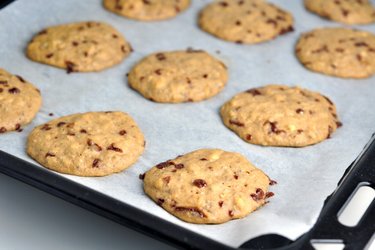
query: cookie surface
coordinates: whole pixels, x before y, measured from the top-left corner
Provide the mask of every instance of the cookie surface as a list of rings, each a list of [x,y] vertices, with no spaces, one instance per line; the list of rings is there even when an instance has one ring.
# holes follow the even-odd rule
[[[214,1],[213,3],[209,4],[200,12],[199,21],[199,26],[205,31],[219,38],[229,41],[240,43],[245,43],[249,44],[262,42],[276,38],[278,36],[293,30],[293,18],[291,14],[270,3],[268,3],[262,0],[226,0],[222,1]]]
[[[129,43],[125,39],[118,31],[108,24],[99,22],[79,22],[49,27],[43,30],[36,35],[28,45],[27,50],[27,56],[32,60],[57,67],[66,69],[68,73],[73,72],[82,72],[99,71],[115,65],[121,62],[132,50]]]
[[[185,51],[161,52],[149,55],[136,64],[129,73],[128,78],[129,85],[143,95],[144,97],[156,102],[178,103],[181,102],[194,102],[209,98],[219,93],[224,87],[228,79],[226,66],[220,61],[203,51],[189,49]]]
[[[90,113],[75,114],[59,118],[42,125],[36,127],[29,135],[27,145],[27,153],[34,159],[47,168],[63,173],[81,176],[103,176],[122,171],[132,165],[138,158],[144,150],[145,141],[142,133],[135,122],[128,114],[121,112],[88,112]]]
[[[203,224],[216,224],[244,217],[253,211],[265,204],[265,199],[274,194],[268,191],[270,180],[261,170],[256,168],[244,157],[238,153],[228,152],[218,149],[200,149],[159,164],[147,171],[144,176],[144,189],[147,195],[159,205],[175,216],[187,222]]]
[[[267,146],[276,146],[301,147],[317,143],[330,137],[335,130],[342,125],[338,120],[335,106],[328,98],[318,93],[296,87],[290,87],[282,85],[266,85],[268,86],[253,89],[240,93],[235,96],[221,107],[221,116],[223,121],[226,126],[237,134],[244,140],[249,143]]]
[[[13,75],[6,71],[0,68],[0,133],[4,133],[8,131],[20,130],[22,126],[29,123],[33,119],[40,108],[42,101],[40,91],[33,85],[17,75]]]
[[[304,2],[305,6],[308,10],[325,18],[335,21],[348,24],[366,24],[371,23],[375,21],[375,9],[369,0],[305,0]]]
[[[104,0],[103,3],[104,7],[110,11],[128,18],[144,21],[153,21],[167,19],[171,18],[177,15],[181,12],[188,8],[190,4],[190,0]]]
[[[308,69],[325,74],[345,78],[365,78],[370,76],[375,73],[375,36],[371,33],[363,31],[340,28],[324,28],[313,30],[309,32],[302,34],[296,46],[296,54],[301,63]]]

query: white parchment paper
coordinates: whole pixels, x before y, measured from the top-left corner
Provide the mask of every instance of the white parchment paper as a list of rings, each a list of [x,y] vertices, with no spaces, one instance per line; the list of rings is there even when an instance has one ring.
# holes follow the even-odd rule
[[[252,238],[267,233],[276,233],[294,240],[312,227],[318,216],[325,199],[335,188],[344,171],[359,154],[374,132],[375,118],[375,77],[362,80],[346,80],[310,72],[300,65],[293,53],[296,41],[300,33],[317,27],[341,25],[321,19],[305,10],[301,1],[283,0],[271,1],[293,13],[295,20],[295,31],[269,42],[256,45],[238,45],[219,40],[199,30],[196,21],[198,12],[209,0],[193,0],[192,7],[174,19],[166,21],[148,23],[132,21],[103,10],[100,0],[60,1],[38,0],[19,0],[0,11],[0,67],[13,73],[21,75],[42,90],[43,106],[36,118],[22,133],[14,132],[0,135],[0,149],[30,162],[36,163],[24,153],[26,138],[32,128],[53,118],[79,112],[111,110],[120,110],[130,113],[138,123],[145,135],[147,144],[145,152],[136,164],[124,172],[101,178],[86,178],[62,175],[67,178],[183,227],[228,245],[235,247]],[[218,225],[196,225],[183,222],[169,214],[145,196],[138,175],[146,171],[155,164],[196,149],[207,147],[240,152],[279,183],[271,189],[276,194],[269,204],[245,218]],[[219,116],[219,107],[236,93],[250,88],[264,85],[270,83],[296,85],[320,92],[331,98],[337,106],[339,117],[344,125],[330,139],[316,145],[303,148],[286,148],[264,147],[247,144],[223,125]],[[215,55],[227,64],[230,74],[228,85],[218,96],[203,102],[180,104],[161,104],[150,102],[128,87],[125,75],[134,63],[150,53],[167,50],[184,49],[188,47],[205,50]],[[30,61],[24,56],[24,49],[34,34],[48,26],[71,22],[89,20],[103,21],[112,25],[125,35],[136,51],[120,65],[98,73],[80,73],[68,74],[63,70]],[[364,30],[375,31],[375,25],[359,27]],[[54,117],[47,116],[52,112]]]

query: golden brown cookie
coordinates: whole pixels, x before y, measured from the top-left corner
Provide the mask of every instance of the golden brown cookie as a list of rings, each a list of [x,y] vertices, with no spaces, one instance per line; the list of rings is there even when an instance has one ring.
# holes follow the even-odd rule
[[[363,31],[341,28],[321,28],[302,34],[296,46],[296,54],[301,63],[308,69],[325,74],[345,78],[365,78],[375,74],[375,35],[371,33]]]
[[[244,140],[249,143],[267,146],[276,146],[301,147],[317,143],[330,137],[335,130],[342,125],[338,120],[335,105],[326,97],[318,93],[296,87],[290,87],[282,85],[266,85],[268,86],[253,89],[240,93],[235,96],[221,107],[221,116],[225,125],[236,133]]]
[[[13,75],[3,69],[0,68],[0,133],[4,133],[8,131],[21,130],[21,127],[30,122],[35,116],[41,105],[42,101],[39,89],[38,89],[18,75]]]
[[[128,18],[144,21],[154,21],[172,18],[188,8],[190,4],[190,0],[104,0],[103,3],[105,8],[112,12]]]
[[[122,112],[89,112],[81,114],[75,114],[59,118],[37,127],[29,134],[27,145],[27,153],[34,159],[47,168],[63,173],[81,176],[103,176],[119,172],[127,168],[133,164],[143,152],[145,144],[144,137],[134,120],[127,114]]]
[[[172,103],[200,101],[211,97],[219,93],[224,87],[228,79],[226,66],[220,61],[203,51],[189,49],[186,51],[160,52],[147,56],[134,66],[128,75],[128,79],[129,85],[143,95],[144,97],[156,102]]]
[[[148,196],[167,211],[177,217],[187,222],[202,224],[214,224],[223,223],[235,219],[242,218],[265,204],[265,200],[274,194],[268,191],[270,180],[262,171],[251,164],[245,157],[238,153],[228,152],[218,149],[200,149],[168,161],[160,163],[148,171],[142,176],[144,179],[144,190]]]
[[[73,72],[80,72],[99,71],[108,68],[117,64],[127,57],[132,50],[130,45],[118,31],[108,24],[100,22],[80,22],[55,26],[44,29],[37,34],[28,45],[27,50],[27,56],[32,60],[42,63],[66,69],[68,73]]]
[[[375,9],[369,0],[304,0],[305,7],[312,12],[317,14],[325,18],[335,21],[347,24],[367,24],[375,22]]]
[[[199,18],[199,26],[205,31],[221,39],[238,43],[245,43],[250,44],[262,42],[276,38],[278,36],[288,32],[293,31],[293,18],[291,14],[270,3],[268,3],[262,0],[221,0],[208,4],[201,12]]]

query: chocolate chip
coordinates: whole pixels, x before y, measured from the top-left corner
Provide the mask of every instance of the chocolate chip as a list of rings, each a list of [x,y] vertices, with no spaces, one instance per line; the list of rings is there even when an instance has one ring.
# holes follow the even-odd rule
[[[161,72],[161,69],[156,69],[155,72],[155,74],[159,75],[163,74]]]
[[[268,24],[272,24],[276,29],[277,25],[277,21],[273,19],[269,19],[265,22]]]
[[[289,32],[293,32],[294,30],[295,29],[291,26],[289,26],[289,27],[281,29],[282,30],[278,33],[281,35],[282,35]]]
[[[253,95],[254,96],[261,95],[261,93],[258,89],[254,88],[252,89],[250,89],[245,92],[248,93],[249,93]]]
[[[276,185],[277,183],[277,181],[270,179],[269,181],[269,185]]]
[[[163,177],[163,181],[164,181],[168,184],[170,181],[171,177],[169,176],[165,176],[167,177]]]
[[[12,94],[17,94],[21,92],[18,88],[14,87],[12,88],[11,88],[7,91]]]
[[[16,124],[15,125],[15,130],[19,130],[21,127],[22,126],[18,123]]]
[[[275,195],[274,194],[273,192],[267,192],[265,195],[265,199],[269,198]]]
[[[228,3],[224,2],[219,2],[218,4],[223,7],[227,7],[228,5]]]
[[[139,174],[139,179],[144,180],[144,179],[146,175],[146,173],[142,173],[144,174]]]
[[[174,163],[169,160],[168,161],[162,162],[156,165],[156,168],[161,169],[162,169],[171,165],[174,165]]]
[[[240,26],[242,24],[241,21],[237,20],[235,23],[235,25]]]
[[[47,30],[43,30],[39,32],[38,35],[40,35],[47,34]]]
[[[66,122],[59,122],[58,124],[57,122],[57,127],[60,127],[66,124]]]
[[[304,110],[300,108],[298,108],[297,110],[296,108],[296,113],[299,114],[303,114],[304,112]]]
[[[45,156],[45,158],[50,157],[54,157],[57,155],[53,154],[55,153],[47,152]]]
[[[80,133],[86,133],[88,132],[84,129],[82,129],[81,128]]]
[[[202,188],[207,186],[207,184],[205,180],[201,179],[196,179],[193,181],[193,185],[194,185],[199,188]]]
[[[261,188],[257,188],[256,191],[256,193],[253,193],[250,195],[251,197],[254,201],[258,201],[264,198],[264,192]]]
[[[175,167],[176,169],[180,169],[184,168],[184,164],[180,163],[181,164],[176,164]]]
[[[232,216],[233,218],[234,214],[232,210],[228,210],[228,214],[231,218]]]
[[[209,161],[205,158],[202,158],[199,160],[204,161]]]
[[[336,120],[336,124],[337,128],[342,127],[343,124],[341,123],[343,122],[337,121]]]
[[[8,82],[4,80],[0,80],[0,85],[7,85],[8,83]]]
[[[51,128],[49,124],[44,124],[41,128],[41,130],[45,130],[46,131],[51,129]]]
[[[93,169],[94,168],[98,168],[99,167],[100,159],[96,158],[96,160],[95,158],[92,164]]]
[[[344,17],[345,15],[345,17],[348,16],[349,12],[350,14],[349,10],[343,9],[341,9],[341,11]]]
[[[197,208],[193,207],[175,207],[175,211],[184,212],[191,212],[195,215],[201,218],[207,217],[206,216],[202,211]]]
[[[120,135],[124,135],[128,132],[126,130],[122,130],[120,131],[119,132]]]
[[[73,46],[78,46],[80,44],[78,42],[74,41],[72,43]]]
[[[165,201],[164,199],[159,198],[157,201],[157,205],[161,206]]]
[[[367,43],[363,42],[358,42],[354,44],[356,47],[369,47],[369,45]]]
[[[333,103],[328,97],[324,96],[323,96],[327,101],[330,105],[333,105]]]
[[[222,207],[224,202],[225,201],[219,201],[218,204],[221,208]]]
[[[155,55],[158,60],[163,61],[161,60],[166,60],[166,56],[162,53],[158,53]]]
[[[76,64],[70,61],[65,61],[65,63],[67,71],[68,74],[74,72],[75,72],[75,71],[74,67],[75,69]]]
[[[234,180],[235,178],[236,180],[240,177],[238,175],[234,174],[233,178],[234,176]]]
[[[325,52],[329,52],[327,45],[325,45],[315,50],[312,50],[311,53],[318,53]]]
[[[252,135],[251,134],[247,134],[246,136],[246,140],[250,140],[249,141],[252,139]]]
[[[87,145],[91,147],[95,150],[98,151],[102,151],[102,147],[100,146],[96,143],[95,143],[90,139],[87,140]]]
[[[277,122],[273,122],[267,121],[263,124],[265,125],[268,124],[270,125],[270,129],[269,133],[273,133],[277,134],[284,133],[286,132],[283,130],[278,129],[277,124]]]
[[[122,149],[114,146],[114,143],[111,143],[113,144],[109,144],[111,145],[107,147],[107,150],[112,150],[113,151],[122,153],[124,151]]]
[[[0,133],[4,133],[8,130],[4,127],[1,127],[0,129]]]
[[[118,35],[114,34],[112,34],[112,37],[116,39],[118,38]]]
[[[233,125],[240,126],[238,127],[243,127],[244,125],[245,124],[235,120],[229,120],[229,123]]]

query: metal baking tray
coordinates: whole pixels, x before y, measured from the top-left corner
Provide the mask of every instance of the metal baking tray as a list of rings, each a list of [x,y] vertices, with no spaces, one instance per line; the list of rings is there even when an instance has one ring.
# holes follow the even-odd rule
[[[0,150],[0,172],[15,178],[51,194],[131,228],[180,248],[195,249],[234,249],[223,244],[152,215],[127,204],[65,178],[51,171],[36,166]],[[311,240],[340,240],[345,243],[347,249],[363,249],[369,242],[375,230],[375,210],[375,202],[372,203],[358,225],[354,227],[346,227],[340,224],[337,219],[337,214],[357,187],[361,185],[368,185],[374,188],[375,178],[375,137],[373,136],[356,160],[348,167],[333,193],[326,199],[325,204],[315,225],[310,231],[300,236],[297,240],[292,241],[282,236],[274,234],[264,235],[254,238],[242,244],[239,249],[312,249]],[[0,2],[0,9],[8,4],[13,0],[8,0]]]

